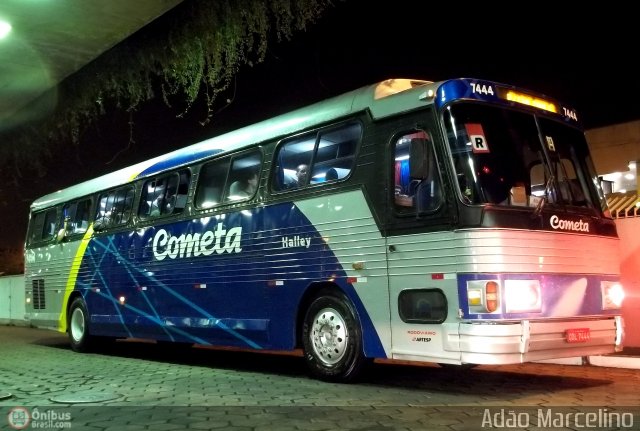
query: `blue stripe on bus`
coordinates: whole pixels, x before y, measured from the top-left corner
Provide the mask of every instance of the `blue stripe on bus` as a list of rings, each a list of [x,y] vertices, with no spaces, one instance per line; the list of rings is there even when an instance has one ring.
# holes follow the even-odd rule
[[[210,157],[223,151],[219,149],[199,149],[195,150],[190,148],[190,149],[182,151],[178,150],[175,154],[148,167],[143,171],[137,175],[137,178],[149,176],[181,166],[183,166],[202,159],[206,157]]]
[[[168,286],[151,276],[150,276],[130,262],[114,249],[112,250],[113,241],[111,237],[107,237],[110,242],[108,247],[96,239],[95,244],[103,248],[105,254],[112,253],[118,259],[118,263],[122,265],[127,273],[132,274],[129,270],[130,267],[139,272],[155,285],[160,287],[185,304],[211,321],[213,321],[215,325],[231,334],[244,342],[251,347],[257,349],[261,348],[259,345],[228,327],[221,321],[193,302],[176,292]],[[118,314],[121,315],[120,308],[120,302],[114,299],[111,293],[109,297],[114,303]],[[166,324],[168,322],[160,322],[163,328],[175,329],[173,327]],[[127,308],[133,311],[139,310],[135,307],[129,306]],[[119,296],[124,296],[126,301],[128,297],[123,294],[119,294]],[[105,282],[105,287],[110,291],[108,284]],[[145,295],[141,295],[145,297],[145,301],[149,304],[149,302]],[[156,312],[154,307],[150,305],[153,311]],[[137,283],[130,283],[133,285],[137,285]],[[123,325],[126,326],[123,319]],[[102,278],[102,274],[99,276]]]
[[[159,225],[133,231],[93,238],[88,246],[79,271],[76,289],[87,291],[86,300],[92,316],[114,316],[114,304],[123,295],[126,306],[118,308],[122,315],[121,327],[114,326],[114,320],[107,319],[94,325],[98,335],[127,334],[127,327],[133,337],[167,339],[193,342],[193,337],[214,344],[256,348],[291,349],[295,347],[295,325],[299,302],[311,282],[333,280],[352,301],[361,321],[365,354],[375,357],[387,357],[376,330],[353,286],[346,281],[346,273],[335,255],[322,239],[318,231],[294,204],[284,203],[267,207],[260,207],[228,214]],[[293,247],[285,247],[286,238],[297,238]],[[108,295],[91,295],[97,289],[106,289]],[[175,331],[177,325],[183,333]]]
[[[478,92],[473,92],[472,89],[471,82],[475,83],[489,85],[495,88],[495,83],[487,81],[460,79],[446,81],[438,87],[438,88],[434,102],[439,109],[448,103],[455,100],[466,99],[482,100],[495,103],[501,101],[497,96],[496,92],[492,91],[493,94],[482,94]]]
[[[463,78],[445,81],[438,87],[434,101],[435,106],[440,109],[449,103],[458,100],[480,100],[485,102],[496,103],[505,106],[511,106],[515,103],[498,96],[498,89],[503,90],[512,90],[547,100],[555,104],[558,112],[543,111],[535,107],[529,109],[551,116],[561,117],[563,120],[575,125],[579,124],[574,109],[544,95],[528,90],[520,90],[512,86],[484,80]],[[527,105],[521,104],[518,106],[522,108]]]

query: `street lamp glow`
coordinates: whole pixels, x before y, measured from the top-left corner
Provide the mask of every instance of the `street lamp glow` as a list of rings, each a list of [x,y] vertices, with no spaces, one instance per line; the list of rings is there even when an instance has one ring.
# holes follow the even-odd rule
[[[7,36],[10,32],[12,28],[12,27],[8,22],[0,20],[0,39],[2,39]]]

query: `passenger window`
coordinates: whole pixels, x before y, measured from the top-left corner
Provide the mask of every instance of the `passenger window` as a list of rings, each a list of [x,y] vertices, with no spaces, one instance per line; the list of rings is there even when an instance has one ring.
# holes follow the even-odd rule
[[[134,189],[131,187],[120,188],[100,195],[98,202],[94,224],[94,230],[100,230],[125,225],[130,219],[133,203]]]
[[[439,205],[441,200],[441,187],[431,140],[428,133],[424,131],[416,131],[404,134],[395,139],[393,146],[394,155],[393,160],[394,201],[396,209],[402,212],[428,211],[436,209]]]
[[[57,213],[56,209],[49,209],[49,210],[37,213],[33,215],[33,218],[30,224],[29,237],[29,242],[32,243],[42,242],[51,240],[54,236],[56,232],[57,222]]]
[[[141,218],[153,218],[173,214],[178,214],[185,210],[189,186],[189,171],[185,170],[180,172],[154,178],[145,182],[143,186],[139,211],[138,213]]]
[[[229,186],[225,199],[226,202],[233,201],[247,200],[253,197],[257,190],[259,178],[260,168],[262,160],[260,151],[256,150],[249,153],[233,158],[229,175],[229,179],[227,182]]]
[[[348,176],[352,172],[356,150],[362,134],[362,127],[360,123],[351,123],[334,129],[317,132],[293,139],[281,145],[277,152],[273,186],[275,190],[283,190],[294,189],[311,185],[340,180]]]
[[[206,209],[211,208],[222,203],[222,197],[230,162],[229,158],[223,158],[225,159],[215,160],[204,165],[201,170],[199,176],[198,187],[196,191],[195,204],[196,208],[201,209]]]
[[[68,234],[81,234],[86,232],[88,228],[90,215],[91,203],[91,199],[86,199],[68,204],[63,207],[63,217],[60,229],[65,227],[64,223],[67,222],[66,227]]]

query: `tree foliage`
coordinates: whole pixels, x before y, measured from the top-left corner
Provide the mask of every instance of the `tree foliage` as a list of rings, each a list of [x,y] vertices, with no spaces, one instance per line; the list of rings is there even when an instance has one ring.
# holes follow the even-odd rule
[[[44,122],[17,130],[1,137],[0,158],[11,164],[20,175],[19,169],[24,167],[42,170],[42,161],[59,147],[80,144],[83,131],[113,107],[132,112],[149,100],[160,98],[180,115],[187,111],[198,98],[204,98],[207,107],[211,108],[221,92],[228,88],[240,67],[263,62],[270,43],[286,40],[318,19],[326,9],[333,5],[331,0],[185,0],[182,4],[111,50],[63,82],[58,88],[58,106]],[[206,120],[212,115],[209,108]]]

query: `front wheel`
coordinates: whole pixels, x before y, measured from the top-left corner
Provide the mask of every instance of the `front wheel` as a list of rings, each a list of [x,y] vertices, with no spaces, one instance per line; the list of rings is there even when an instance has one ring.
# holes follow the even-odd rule
[[[359,373],[365,361],[363,352],[361,328],[353,306],[342,292],[326,292],[325,294],[317,297],[309,306],[304,319],[303,330],[303,346],[305,359],[313,375],[323,380],[329,381],[348,382],[353,380]]]
[[[85,301],[80,297],[76,297],[69,308],[68,321],[68,332],[71,348],[77,352],[88,352],[91,348],[93,343],[93,339],[89,329],[89,316]]]

